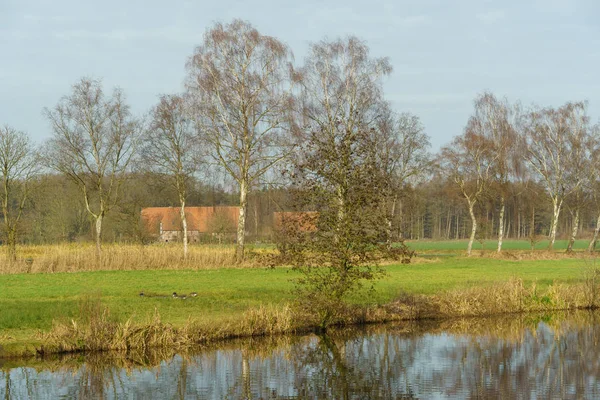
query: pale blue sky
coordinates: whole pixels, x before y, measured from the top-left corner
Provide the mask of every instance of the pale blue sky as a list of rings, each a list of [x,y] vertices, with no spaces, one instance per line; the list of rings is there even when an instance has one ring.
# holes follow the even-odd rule
[[[247,19],[263,33],[277,37],[293,48],[297,63],[301,63],[310,42],[353,34],[367,41],[374,56],[389,56],[394,67],[393,75],[385,82],[386,94],[397,110],[413,112],[421,118],[436,149],[461,132],[470,114],[474,95],[487,89],[512,101],[521,100],[524,104],[557,105],[570,100],[590,100],[590,115],[595,121],[600,114],[600,3],[596,0],[454,0],[342,1],[226,0],[197,1],[115,0],[92,1],[80,0],[0,0],[0,125],[9,124],[28,133],[40,141],[50,136],[49,126],[41,114],[43,107],[55,105],[59,98],[70,91],[70,86],[82,76],[102,77],[107,87],[122,86],[135,111],[142,113],[155,103],[159,94],[182,91],[186,60],[213,21],[227,22],[234,18]]]

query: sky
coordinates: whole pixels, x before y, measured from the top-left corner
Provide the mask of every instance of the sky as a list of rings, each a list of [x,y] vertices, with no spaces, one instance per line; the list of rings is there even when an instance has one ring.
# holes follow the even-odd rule
[[[297,64],[301,65],[311,43],[327,38],[331,39],[354,35],[366,41],[373,57],[389,57],[394,68],[392,75],[384,81],[386,95],[396,111],[413,113],[420,117],[435,151],[462,132],[472,110],[474,97],[486,89],[512,102],[519,101],[525,105],[558,106],[568,101],[589,100],[589,115],[595,123],[600,115],[600,2],[593,0],[401,0],[394,1],[319,0],[209,0],[186,1],[174,0],[0,0],[0,123],[25,131],[40,144],[51,136],[50,126],[42,113],[43,107],[53,107],[80,77],[101,78],[107,90],[117,86],[123,89],[134,111],[141,114],[147,112],[161,94],[182,92],[186,60],[201,42],[204,32],[216,22],[228,22],[235,18],[247,20],[264,34],[276,37],[291,47]]]

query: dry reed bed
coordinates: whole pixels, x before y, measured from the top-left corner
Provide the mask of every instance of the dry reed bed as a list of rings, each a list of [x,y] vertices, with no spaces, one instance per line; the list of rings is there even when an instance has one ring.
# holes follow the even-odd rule
[[[401,316],[405,319],[445,318],[466,317],[476,317],[514,313],[539,312],[580,309],[595,309],[600,307],[600,279],[595,275],[586,277],[584,282],[577,284],[553,284],[544,291],[539,291],[535,283],[528,286],[519,278],[513,278],[506,282],[487,286],[453,290],[434,295],[403,295],[393,302],[386,306],[389,313]]]
[[[535,250],[504,250],[499,253],[494,250],[486,250],[478,253],[474,251],[473,257],[479,257],[502,260],[527,261],[547,260],[578,259],[588,259],[596,253],[590,253],[586,251],[573,251],[569,252],[563,251]]]
[[[129,245],[105,245],[100,260],[96,256],[95,246],[88,244],[80,245],[60,245],[26,246],[19,247],[19,259],[12,263],[7,260],[5,254],[0,254],[0,273],[6,274],[17,273],[46,273],[109,270],[144,270],[167,269],[173,270],[186,269],[210,269],[235,266],[235,251],[233,246],[222,246],[200,245],[189,247],[188,258],[184,260],[182,246],[177,244]],[[241,266],[252,266],[256,262],[249,256],[249,261]]]
[[[54,322],[52,330],[46,333],[40,332],[38,337],[44,344],[36,351],[40,354],[104,351],[108,350],[127,351],[145,351],[158,348],[183,349],[196,345],[202,345],[227,339],[263,336],[274,336],[286,333],[295,333],[298,327],[293,324],[293,314],[288,304],[278,308],[261,306],[247,311],[240,320],[221,324],[207,323],[200,323],[190,320],[182,326],[178,327],[162,322],[159,314],[156,310],[150,322],[143,324],[135,324],[128,320],[122,323],[111,320],[109,309],[104,308],[100,311],[89,314],[87,318],[78,321],[72,320],[68,323]]]

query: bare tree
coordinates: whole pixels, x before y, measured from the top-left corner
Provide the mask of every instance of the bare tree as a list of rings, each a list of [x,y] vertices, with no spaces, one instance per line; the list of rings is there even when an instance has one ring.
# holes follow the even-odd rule
[[[441,149],[441,168],[458,186],[467,203],[469,213],[471,220],[471,231],[467,249],[467,253],[470,257],[477,229],[477,222],[474,210],[475,206],[481,199],[489,185],[491,179],[493,155],[488,140],[479,133],[478,122],[471,118],[463,135],[456,137],[451,144]]]
[[[517,151],[517,134],[513,123],[514,121],[515,109],[508,104],[507,99],[499,100],[492,93],[486,92],[476,98],[474,104],[475,110],[470,122],[471,127],[486,140],[491,149],[486,153],[491,157],[489,161],[491,168],[490,177],[495,185],[499,195],[500,205],[498,220],[498,242],[497,251],[501,252],[504,235],[506,200],[508,184],[513,175],[520,170],[519,165],[521,158]]]
[[[592,238],[588,246],[588,251],[590,252],[594,251],[600,230],[600,124],[596,124],[590,128],[590,152],[589,167],[584,186],[586,190],[589,194],[594,208],[593,209],[597,215],[596,224]]]
[[[588,150],[586,144],[587,128],[586,103],[568,103],[558,109],[548,108],[531,111],[526,115],[522,125],[523,135],[527,151],[526,158],[531,168],[544,184],[553,208],[549,240],[550,238],[549,249],[553,248],[555,242],[559,216],[566,197],[578,190],[584,182],[583,161],[587,156],[585,154]]]
[[[594,127],[590,126],[590,121],[587,115],[587,103],[583,103],[583,108],[579,110],[575,110],[568,118],[568,124],[572,133],[571,144],[571,153],[566,163],[567,169],[567,178],[572,186],[572,191],[566,197],[566,204],[572,216],[572,225],[566,252],[572,252],[575,241],[578,233],[581,215],[581,209],[584,205],[585,195],[584,188],[589,186],[589,181],[595,174],[593,171],[595,154],[599,145],[598,137],[595,131]]]
[[[189,183],[197,169],[198,164],[196,143],[193,123],[186,110],[186,103],[181,96],[173,95],[166,95],[161,97],[159,103],[152,110],[150,123],[147,136],[142,149],[142,157],[144,165],[168,182],[177,192],[180,208],[180,216],[183,234],[183,250],[184,258],[187,258],[188,248],[188,234],[185,208]]]
[[[380,156],[380,165],[390,177],[389,184],[387,220],[388,232],[387,237],[388,245],[391,245],[393,228],[392,224],[395,217],[401,191],[406,184],[415,184],[430,171],[432,160],[429,152],[430,142],[418,117],[408,113],[397,114],[392,112],[384,113],[383,117],[378,119],[377,128],[375,132],[379,134],[378,144],[380,148],[378,152]]]
[[[255,182],[286,155],[281,146],[281,139],[286,134],[290,124],[286,117],[290,104],[290,91],[286,90],[289,79],[291,52],[288,47],[273,37],[263,35],[247,22],[236,20],[227,25],[217,24],[206,32],[203,43],[197,48],[187,64],[188,73],[187,88],[194,101],[199,129],[209,154],[239,184],[240,202],[236,252],[238,261],[243,260],[245,239],[248,192]]]
[[[38,171],[38,156],[27,134],[8,126],[0,127],[0,177],[2,181],[2,189],[1,196],[4,225],[4,233],[6,241],[7,256],[10,261],[16,261],[16,247],[19,224],[31,191],[31,184]]]
[[[45,110],[45,114],[52,126],[53,136],[48,143],[48,150],[45,156],[48,166],[64,174],[77,184],[82,193],[88,213],[94,218],[97,256],[101,256],[102,223],[105,216],[117,202],[131,158],[134,153],[140,131],[140,123],[132,115],[121,90],[116,89],[110,97],[105,97],[100,80],[83,78],[73,86],[71,94],[62,98],[54,108]]]

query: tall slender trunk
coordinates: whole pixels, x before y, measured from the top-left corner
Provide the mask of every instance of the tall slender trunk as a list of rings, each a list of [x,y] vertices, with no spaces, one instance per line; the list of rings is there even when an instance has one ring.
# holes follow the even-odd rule
[[[490,213],[489,211],[486,211],[486,221],[492,221],[488,224],[488,231],[485,237],[493,237],[494,231],[494,225],[495,219],[493,211]],[[491,213],[491,217],[490,216]]]
[[[15,262],[17,258],[16,245],[16,229],[10,227],[8,228],[7,229],[7,252],[8,260],[11,262]]]
[[[96,218],[95,224],[96,242],[96,255],[97,259],[100,259],[102,253],[101,242],[102,225],[104,214],[103,212],[100,212]]]
[[[246,221],[247,203],[247,198],[248,186],[246,180],[242,179],[240,183],[240,198],[239,215],[237,233],[236,258],[237,262],[242,262],[244,258],[245,238]]]
[[[389,250],[391,248],[392,242],[392,236],[393,220],[395,215],[396,203],[397,200],[396,196],[393,196],[391,208],[390,213],[386,216],[387,222],[386,220],[387,229],[386,236],[387,236],[386,240],[386,244]]]
[[[188,253],[188,237],[187,220],[185,212],[185,199],[180,199],[180,216],[183,233],[183,255],[184,259],[187,259]]]
[[[403,239],[403,215],[404,217],[403,211],[402,202],[400,199],[398,202],[398,237],[399,239]]]
[[[455,220],[455,240],[458,240],[459,238],[459,216],[457,212]]]
[[[258,240],[259,230],[259,212],[258,201],[258,197],[259,196],[255,195],[254,210],[254,219],[255,225],[254,223],[255,233],[255,240]]]
[[[567,249],[567,252],[572,252],[573,250],[573,246],[578,232],[580,215],[579,211],[579,207],[577,207],[575,211],[572,230]]]
[[[477,224],[476,219],[474,212],[474,208],[475,202],[470,200],[468,200],[469,212],[471,218],[472,224],[471,234],[470,237],[467,250],[467,255],[470,256],[472,251],[472,246],[474,241],[477,228]]]
[[[588,252],[591,252],[595,249],[597,240],[598,239],[598,235],[600,231],[600,214],[599,214],[597,219],[596,226],[594,230],[593,238],[591,240],[588,246]]]
[[[530,226],[529,233],[530,237],[531,249],[533,252],[535,249],[535,207],[532,207],[531,221]]]
[[[553,215],[550,234],[550,240],[548,250],[552,250],[556,239],[556,233],[558,224],[558,220],[562,204],[562,201],[557,198],[553,198]]]
[[[505,201],[504,196],[500,196],[500,208],[498,226],[498,243],[497,252],[500,253],[502,249],[503,238],[504,230],[504,221],[505,205]]]

